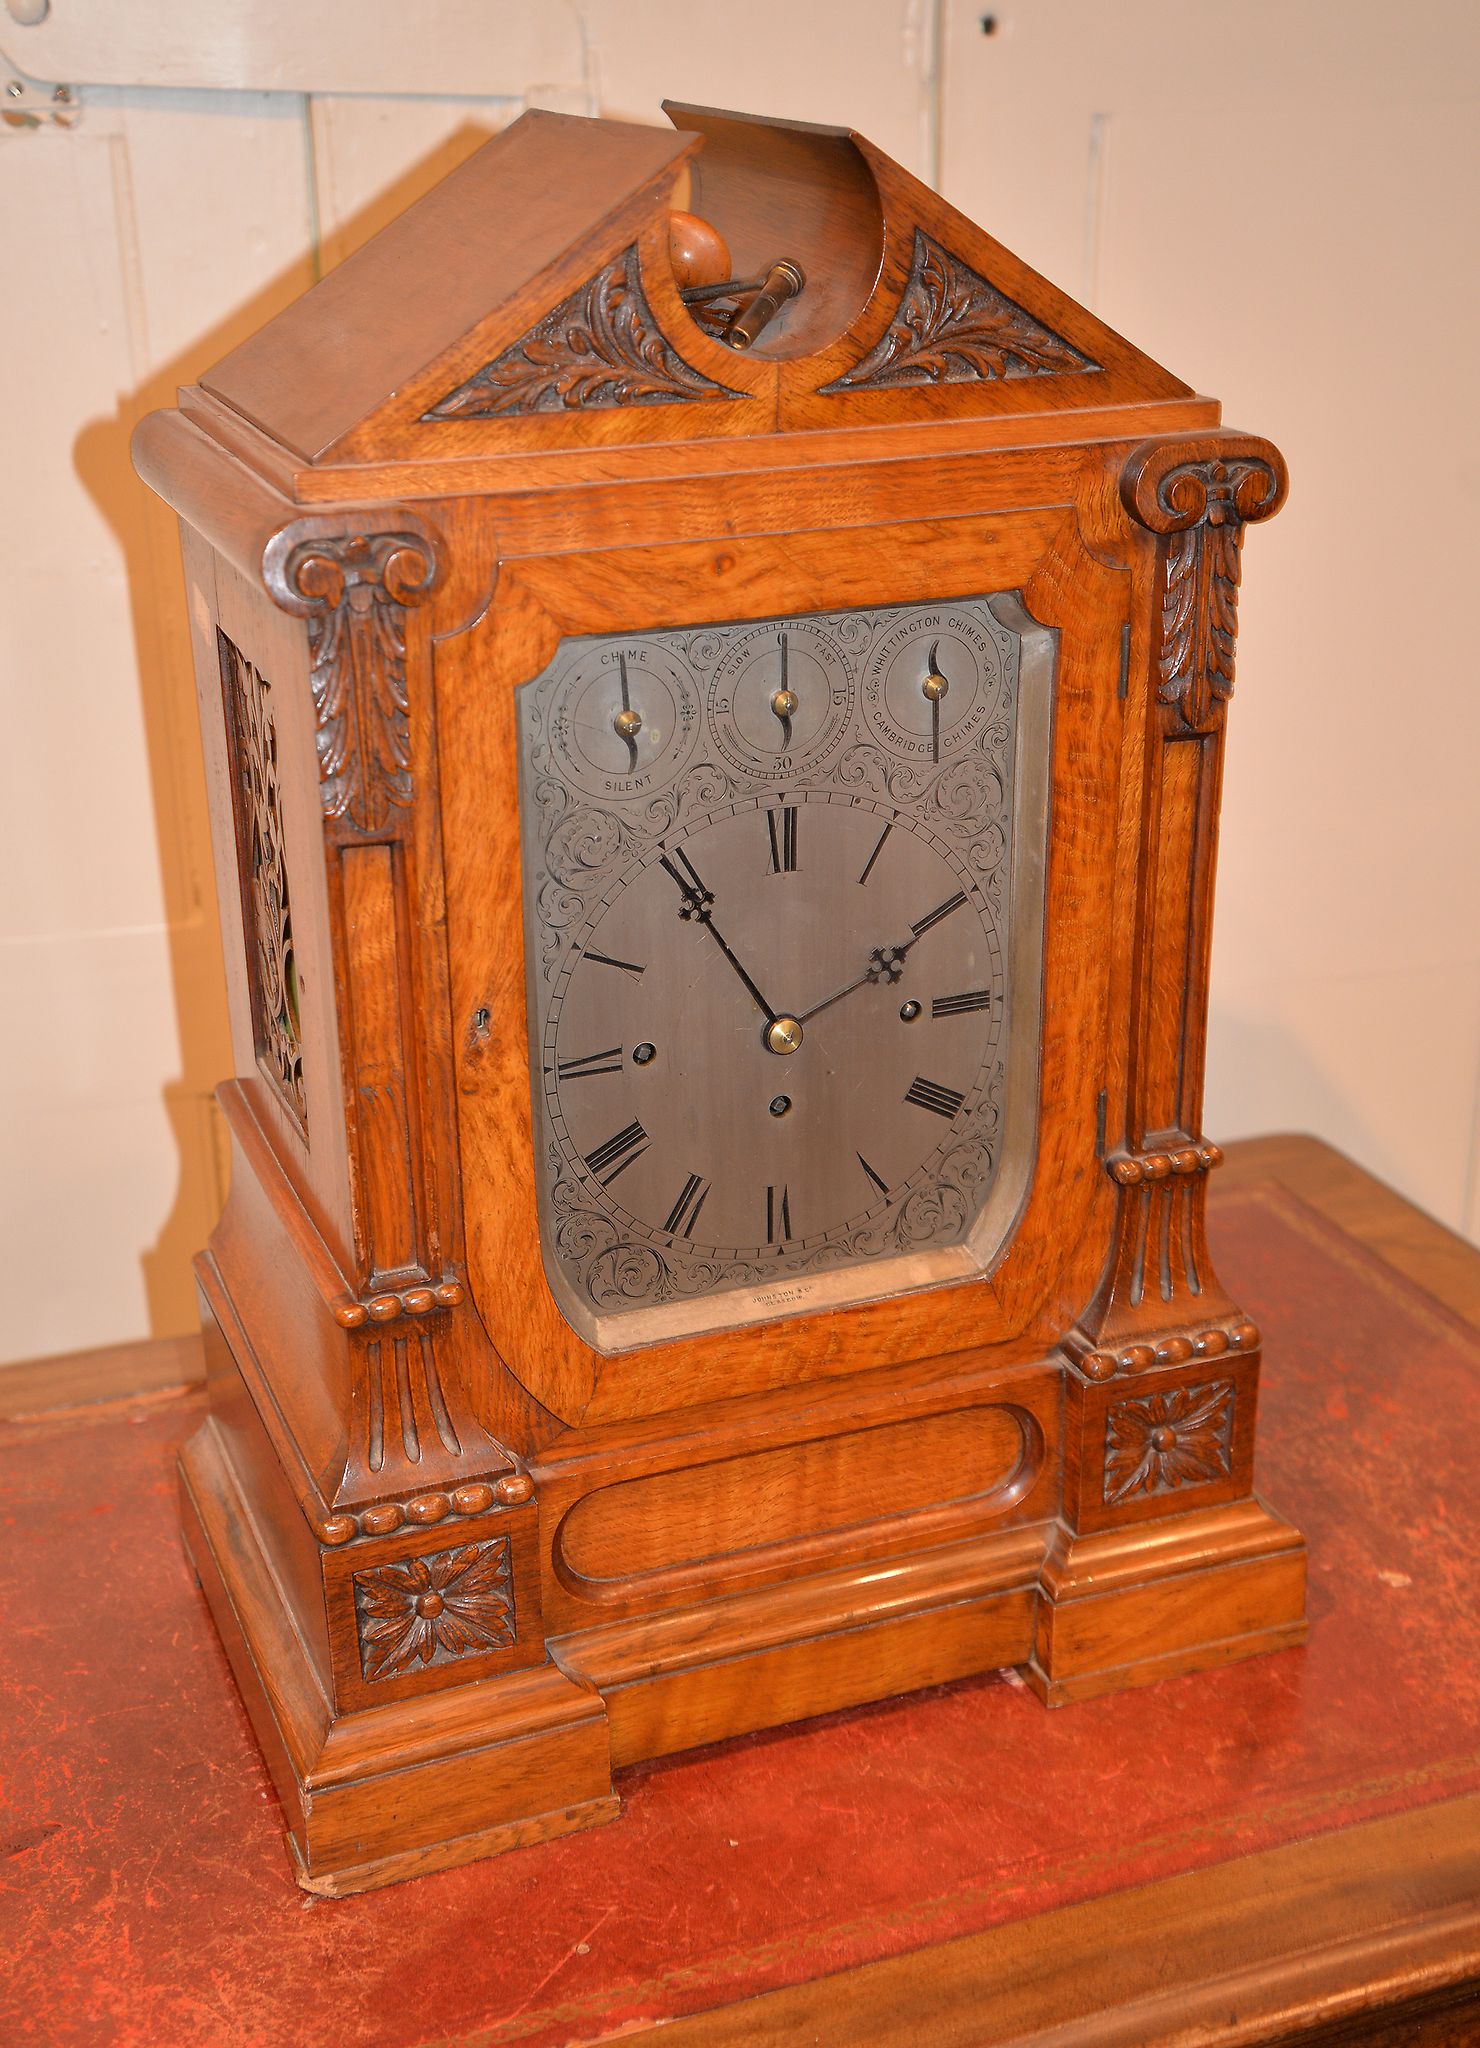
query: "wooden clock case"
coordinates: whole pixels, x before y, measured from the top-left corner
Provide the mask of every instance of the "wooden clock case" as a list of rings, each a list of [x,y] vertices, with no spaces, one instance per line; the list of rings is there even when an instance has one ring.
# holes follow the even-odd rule
[[[280,1791],[303,1884],[343,1893],[615,1816],[615,1766],[981,1670],[1016,1665],[1050,1706],[1296,1643],[1304,1634],[1304,1545],[1251,1491],[1260,1334],[1222,1290],[1207,1255],[1201,1101],[1212,873],[1243,528],[1282,502],[1283,462],[854,134],[679,108],[675,129],[526,115],[137,434],[139,472],[180,512],[229,971],[237,1075],[220,1092],[232,1143],[231,1197],[199,1269],[211,1412],[181,1460],[186,1538]],[[513,695],[567,636],[986,593],[1009,590],[1056,636],[1036,1152],[1018,1221],[989,1275],[932,1291],[601,1357],[559,1315],[541,1270],[531,1145]],[[667,236],[675,203],[717,224],[742,275],[789,256],[808,286],[745,354],[702,331],[678,295]]]

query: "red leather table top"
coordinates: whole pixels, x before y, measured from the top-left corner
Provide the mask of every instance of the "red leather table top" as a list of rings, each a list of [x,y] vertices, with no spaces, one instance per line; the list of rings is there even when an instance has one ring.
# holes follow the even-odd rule
[[[1480,1520],[1480,1346],[1465,1325],[1293,1198],[1262,1186],[1213,1198],[1213,1246],[1229,1289],[1266,1331],[1259,1488],[1305,1531],[1311,1551],[1310,1646],[1050,1714],[1009,1674],[965,1682],[623,1773],[624,1815],[616,1824],[348,1901],[309,1900],[292,1882],[273,1793],[176,1534],[173,1452],[199,1416],[198,1397],[173,1395],[8,1426],[0,1434],[0,1942],[0,2040],[51,2043],[367,2048],[584,2042],[1363,1820],[1480,1789],[1480,1628],[1472,1538]]]

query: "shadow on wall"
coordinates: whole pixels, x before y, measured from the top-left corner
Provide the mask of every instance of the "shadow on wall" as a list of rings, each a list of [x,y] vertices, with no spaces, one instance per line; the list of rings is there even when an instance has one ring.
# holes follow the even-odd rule
[[[175,404],[178,386],[190,383],[432,187],[490,138],[492,131],[468,122],[331,233],[316,253],[312,249],[126,396],[112,415],[87,422],[73,444],[75,470],[117,538],[127,575],[183,1071],[165,1089],[165,1107],[179,1152],[180,1168],[174,1205],[142,1262],[152,1336],[176,1336],[194,1330],[197,1320],[191,1262],[217,1220],[226,1190],[227,1148],[212,1093],[233,1070],[188,621],[175,515],[136,477],[128,451],[133,430],[145,413]],[[179,204],[189,204],[189,179],[181,183]]]
[[[1254,1015],[1221,1006],[1215,996],[1209,1014],[1207,1075],[1203,1124],[1208,1136],[1218,1143],[1278,1131],[1317,1133],[1378,1176],[1403,1190],[1403,1161],[1393,1156],[1359,1097],[1343,1089],[1328,1066],[1321,1064],[1305,1040],[1277,1024],[1267,1010]]]

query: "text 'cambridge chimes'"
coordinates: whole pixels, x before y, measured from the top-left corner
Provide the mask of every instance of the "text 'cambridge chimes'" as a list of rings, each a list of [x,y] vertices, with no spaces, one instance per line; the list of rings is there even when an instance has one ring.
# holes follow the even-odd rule
[[[1220,1154],[1200,1128],[1213,864],[1243,530],[1281,505],[1283,462],[854,133],[675,107],[672,129],[528,113],[137,432],[137,467],[181,517],[237,1069],[219,1095],[232,1143],[231,1196],[199,1269],[211,1412],[181,1460],[185,1535],[283,1801],[301,1883],[345,1893],[616,1817],[615,1769],[732,1734],[1011,1664],[1054,1706],[1297,1643],[1304,1637],[1304,1545],[1252,1492],[1260,1332],[1220,1286],[1204,1237],[1204,1189]]]

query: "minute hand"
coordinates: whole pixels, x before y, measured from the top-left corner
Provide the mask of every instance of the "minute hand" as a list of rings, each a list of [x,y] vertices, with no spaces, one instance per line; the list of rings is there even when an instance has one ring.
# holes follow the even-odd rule
[[[709,909],[712,898],[686,859],[685,866],[690,870],[687,876],[666,855],[661,858],[661,865],[678,886],[685,900],[685,910],[681,915],[690,914],[708,931],[768,1022],[773,1022],[778,1013],[770,1006],[754,981],[714,924]]]
[[[800,1015],[797,1021],[803,1024],[866,984],[898,980],[899,965],[912,947],[927,932],[967,902],[965,892],[958,892],[911,926],[911,937],[898,947],[876,949],[871,958],[871,965],[863,974],[818,1004]],[[894,971],[890,972],[887,963],[893,961]]]
[[[932,928],[967,903],[967,897],[964,891],[959,891],[910,926],[912,936],[899,951],[905,953]]]

